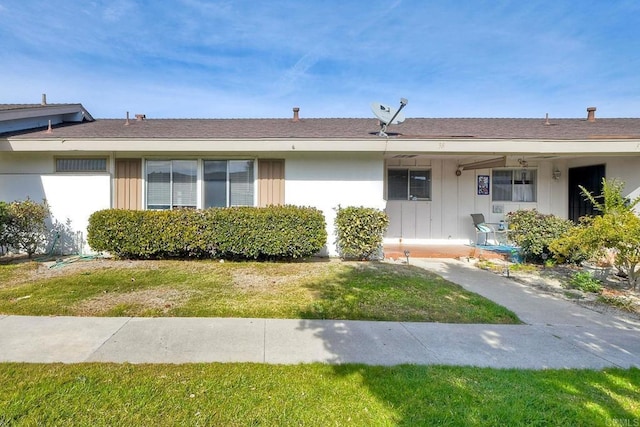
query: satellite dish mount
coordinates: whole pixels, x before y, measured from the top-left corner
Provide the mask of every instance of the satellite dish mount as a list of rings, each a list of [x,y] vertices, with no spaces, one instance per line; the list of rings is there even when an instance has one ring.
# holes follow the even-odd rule
[[[401,114],[401,110],[407,105],[408,101],[406,98],[400,98],[400,107],[396,110],[388,106],[375,102],[370,105],[374,114],[379,120],[381,128],[377,136],[387,137],[387,129],[390,124],[399,124],[405,121],[405,117]]]

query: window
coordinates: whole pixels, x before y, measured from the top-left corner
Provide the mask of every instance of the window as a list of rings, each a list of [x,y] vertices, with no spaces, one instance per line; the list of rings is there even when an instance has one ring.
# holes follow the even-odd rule
[[[516,169],[512,170],[494,170],[492,175],[492,201],[536,202],[537,198],[536,179],[536,170],[526,169]]]
[[[254,206],[254,160],[207,160],[200,162],[196,160],[146,160],[146,209],[161,209],[194,208],[198,207],[198,193],[202,188],[202,207]],[[201,165],[202,187],[198,183],[199,165]]]
[[[68,158],[55,158],[55,166],[56,172],[107,172],[107,158],[86,158],[70,157]]]
[[[153,209],[195,208],[197,204],[197,160],[148,160],[146,164],[147,202],[147,209]]]
[[[387,174],[387,200],[431,200],[431,170],[400,169],[388,169]]]
[[[250,160],[233,160],[229,161],[221,160],[210,160],[204,161],[204,207],[250,206],[254,206],[254,162]]]

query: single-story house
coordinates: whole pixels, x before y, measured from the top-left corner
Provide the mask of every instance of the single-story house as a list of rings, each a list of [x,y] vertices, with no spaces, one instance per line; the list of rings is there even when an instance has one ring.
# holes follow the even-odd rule
[[[377,118],[304,118],[296,107],[289,119],[151,119],[142,114],[115,119],[95,119],[79,104],[47,104],[44,96],[41,105],[0,105],[0,200],[47,199],[54,219],[86,240],[86,228],[90,213],[104,208],[149,209],[203,208],[224,206],[286,204],[317,207],[325,213],[329,235],[333,237],[333,220],[338,206],[367,206],[385,210],[391,219],[386,242],[423,243],[469,243],[478,238],[469,214],[482,213],[488,222],[500,222],[510,210],[533,209],[575,220],[592,210],[579,191],[579,184],[599,194],[602,177],[620,179],[626,183],[625,192],[632,197],[640,195],[640,118],[597,118],[593,107],[581,118],[408,118],[400,125],[390,125],[383,137]],[[334,238],[329,238],[327,254],[335,255]]]

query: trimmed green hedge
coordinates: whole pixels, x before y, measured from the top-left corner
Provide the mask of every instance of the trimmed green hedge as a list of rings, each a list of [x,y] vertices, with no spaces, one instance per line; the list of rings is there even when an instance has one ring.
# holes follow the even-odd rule
[[[376,257],[381,250],[383,241],[384,234],[389,224],[389,219],[385,212],[374,208],[360,207],[349,207],[343,208],[339,207],[336,214],[335,225],[337,240],[337,248],[341,257],[347,259],[371,259]]]
[[[134,259],[189,258],[256,259],[286,259],[307,257],[316,254],[326,245],[327,237],[325,220],[321,211],[310,207],[282,206],[271,206],[265,208],[239,207],[198,210],[137,211],[113,209],[97,211],[90,216],[88,230],[88,242],[92,249],[99,252],[108,252],[119,257]]]

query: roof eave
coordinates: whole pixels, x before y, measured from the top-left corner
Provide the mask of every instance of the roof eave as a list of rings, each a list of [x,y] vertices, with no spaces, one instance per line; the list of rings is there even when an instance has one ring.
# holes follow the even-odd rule
[[[205,138],[60,138],[48,136],[40,138],[8,138],[0,139],[0,151],[31,152],[56,152],[65,151],[88,152],[104,152],[106,146],[112,152],[184,153],[193,152],[233,152],[242,153],[265,152],[362,152],[430,154],[494,154],[498,155],[521,154],[629,154],[636,155],[640,154],[640,139],[608,139],[554,140],[532,139],[401,139],[383,138],[375,139],[315,138],[249,138],[239,139],[223,138],[217,139]]]

